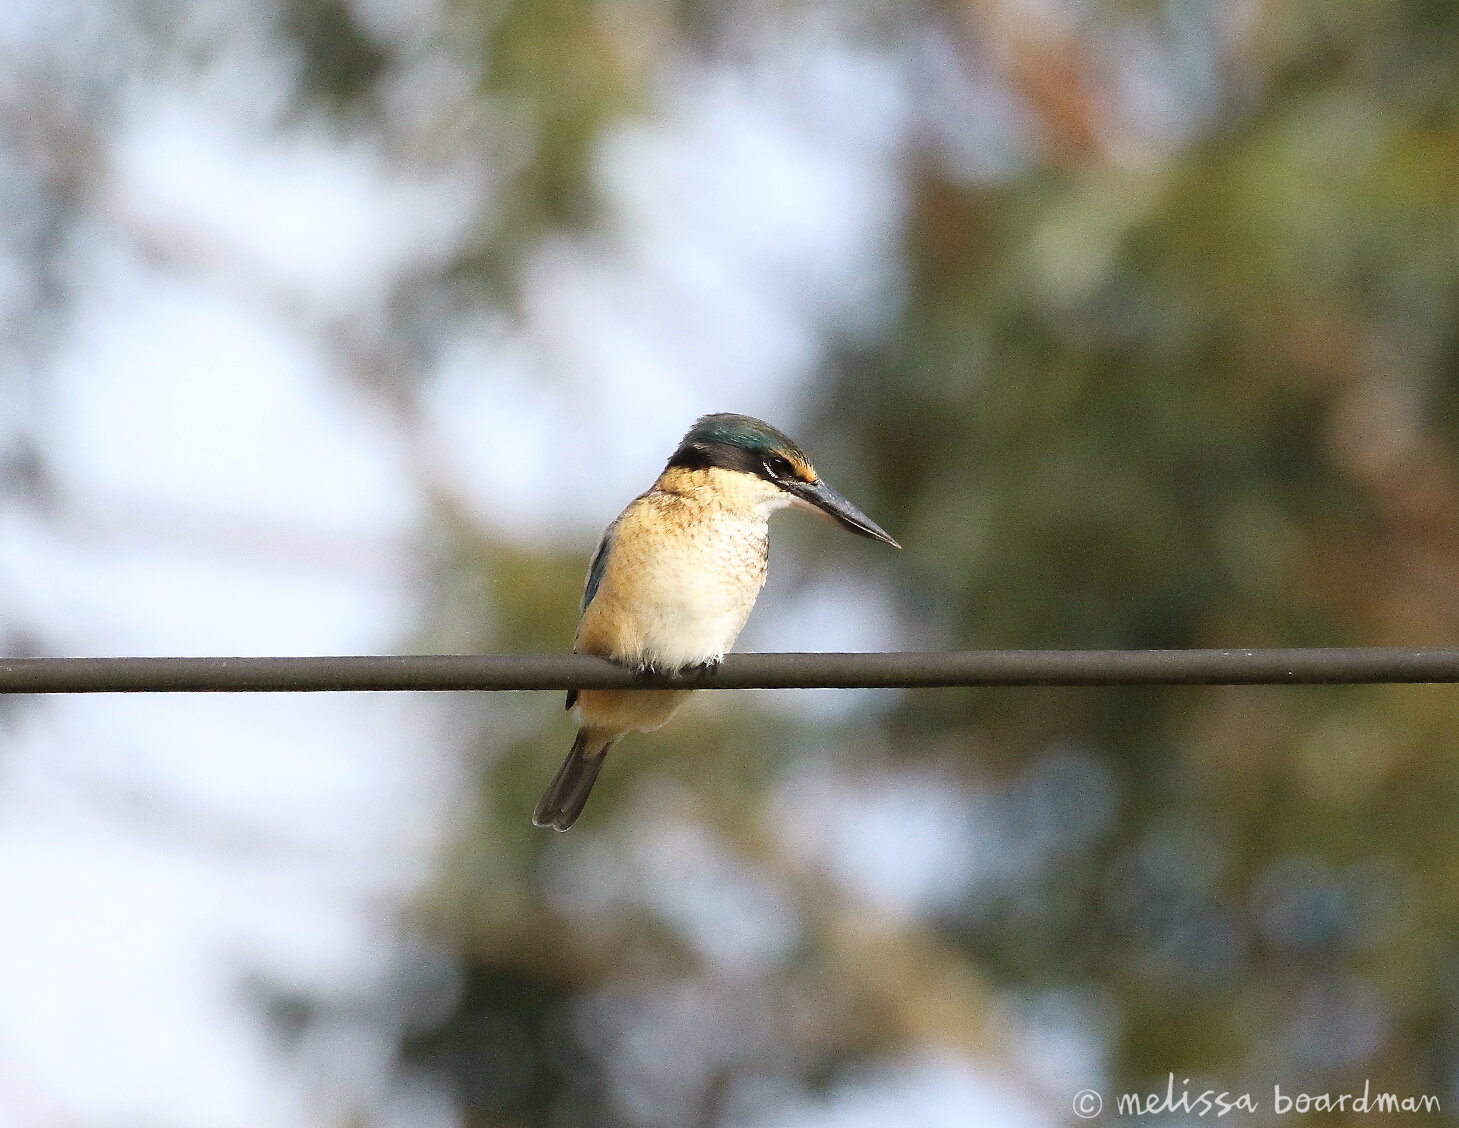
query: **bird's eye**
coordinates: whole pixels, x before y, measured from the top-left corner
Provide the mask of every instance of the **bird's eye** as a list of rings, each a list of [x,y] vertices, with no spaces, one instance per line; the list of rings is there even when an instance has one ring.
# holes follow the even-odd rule
[[[793,470],[791,463],[783,457],[778,455],[771,455],[764,461],[764,465],[770,476],[775,479],[782,479],[792,476]]]

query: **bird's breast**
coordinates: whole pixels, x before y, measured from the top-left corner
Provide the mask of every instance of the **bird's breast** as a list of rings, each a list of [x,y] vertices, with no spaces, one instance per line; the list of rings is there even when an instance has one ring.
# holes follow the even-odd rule
[[[766,579],[769,525],[762,513],[741,513],[679,497],[649,493],[629,507],[615,525],[609,557],[599,589],[584,614],[578,633],[577,649],[634,664],[675,668],[719,660],[735,641]]]

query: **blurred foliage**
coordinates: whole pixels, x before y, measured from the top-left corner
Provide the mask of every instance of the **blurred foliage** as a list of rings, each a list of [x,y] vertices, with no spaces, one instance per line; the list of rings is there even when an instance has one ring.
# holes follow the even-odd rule
[[[478,283],[493,299],[512,305],[521,261],[545,236],[558,231],[586,232],[600,215],[591,168],[597,142],[605,128],[639,106],[653,57],[635,37],[648,29],[632,25],[612,26],[597,0],[511,0],[502,4],[459,3],[457,9],[474,34],[475,52],[481,61],[482,89],[523,135],[523,152],[499,203],[500,215],[489,236],[456,265],[460,280]]]
[[[323,103],[326,108],[340,111],[371,95],[390,61],[389,53],[364,31],[345,0],[286,0],[282,9],[282,35],[298,48],[305,61],[301,75],[301,92],[305,98]]]
[[[823,427],[852,432],[884,494],[869,503],[909,545],[907,611],[948,646],[1198,646],[1449,643],[1455,624],[1453,365],[1459,296],[1454,10],[1447,5],[1314,5],[1262,4],[1243,52],[1226,63],[1246,76],[1245,102],[1194,143],[1133,169],[1102,159],[1050,162],[1006,184],[960,184],[927,162],[915,182],[907,255],[912,291],[896,331],[844,359],[822,412]],[[1097,981],[1120,1000],[1115,1072],[1131,1086],[1172,1069],[1222,1079],[1302,1075],[1325,1087],[1368,1074],[1403,1089],[1451,1093],[1455,1031],[1452,803],[1459,795],[1452,693],[1391,689],[1066,693],[987,693],[937,701],[909,698],[893,720],[899,756],[916,761],[945,733],[983,728],[1005,747],[1035,749],[1057,738],[1097,749],[1121,780],[1122,813],[1106,839],[1015,899],[1044,898],[1041,912],[980,913],[959,931],[973,959],[1024,987]]]
[[[1096,4],[1065,20],[1018,19],[998,4],[896,9],[862,31],[888,51],[918,31],[953,42],[968,67],[990,68],[1027,113],[1032,159],[1003,177],[961,178],[930,138],[906,154],[905,302],[883,334],[833,348],[812,433],[853,467],[854,495],[909,547],[884,574],[913,635],[941,647],[1424,644],[1453,640],[1459,567],[1459,368],[1459,18],[1447,3],[1270,0],[1234,12],[1200,4]],[[1171,1071],[1219,1078],[1222,1088],[1380,1086],[1453,1098],[1459,1051],[1456,699],[1447,689],[1349,688],[912,693],[877,724],[833,727],[750,713],[748,700],[707,702],[606,772],[589,819],[565,841],[525,833],[523,819],[569,732],[514,702],[481,714],[482,803],[424,916],[466,954],[472,985],[510,984],[489,1021],[521,1030],[532,1108],[478,1103],[471,1071],[447,1070],[479,1123],[601,1122],[569,1099],[542,1028],[545,997],[581,1017],[604,1005],[648,1042],[690,1021],[653,1068],[601,1025],[578,1041],[628,1123],[717,1123],[737,1081],[767,1066],[812,1089],[855,1062],[915,1045],[952,1045],[1010,1071],[993,991],[1099,999],[1112,1088],[1135,1089]],[[734,19],[706,25],[672,6],[552,1],[473,8],[484,87],[532,136],[497,229],[460,268],[487,276],[499,298],[538,239],[595,225],[593,154],[604,129],[627,113],[651,113],[651,77],[676,51],[735,52]],[[906,920],[879,920],[819,854],[797,848],[797,816],[824,830],[836,817],[794,799],[799,778],[836,780],[822,804],[906,778],[985,797],[1013,874]],[[459,639],[467,608],[490,607],[469,642],[498,649],[555,649],[568,639],[588,546],[564,555],[482,537],[461,523],[443,537],[435,639]],[[1215,84],[1185,135],[1142,136],[1137,103],[1114,96],[1112,47],[1131,26],[1166,37],[1183,21],[1201,23]],[[738,894],[791,932],[756,956],[726,956]],[[475,985],[430,1048],[449,1059],[480,1018]],[[705,881],[731,899],[723,920],[693,906]],[[726,997],[761,999],[753,1021]],[[993,848],[948,836],[944,850]]]
[[[436,281],[510,314],[525,261],[544,239],[581,237],[604,225],[594,163],[605,132],[627,116],[657,113],[655,78],[688,57],[754,69],[756,45],[828,27],[916,72],[918,43],[936,41],[1015,106],[1022,155],[994,173],[960,171],[935,99],[909,108],[900,304],[875,336],[831,342],[804,445],[837,452],[847,492],[908,546],[879,576],[913,638],[936,647],[1146,647],[1453,643],[1459,620],[1459,6],[1442,0],[1025,4],[1002,0],[867,6],[874,18],[841,22],[809,0],[680,6],[665,0],[451,0],[452,49],[475,62],[475,93],[504,119],[500,191],[474,240]],[[905,694],[891,710],[827,724],[759,708],[753,695],[712,695],[615,761],[571,836],[533,833],[527,815],[571,737],[539,699],[460,703],[455,732],[476,758],[481,791],[419,919],[464,967],[455,1010],[402,1039],[402,1057],[451,1086],[470,1124],[713,1124],[730,1120],[754,1091],[813,1095],[860,1065],[924,1047],[946,1048],[1037,1092],[1019,1050],[1020,1008],[1064,999],[1108,1072],[1108,1091],[1144,1089],[1174,1071],[1230,1089],[1381,1090],[1459,1097],[1459,694],[1449,687],[1018,690]],[[590,545],[517,544],[442,504],[429,546],[435,568],[417,645],[432,649],[554,650],[568,645]],[[300,97],[367,118],[402,48],[338,0],[286,0],[279,32],[303,60]],[[871,873],[912,844],[934,859],[929,875]],[[1159,122],[1153,102],[1186,107]]]
[[[403,1063],[445,1080],[457,1095],[466,1118],[487,1123],[594,1124],[610,1128],[629,1123],[616,1115],[603,1085],[602,1070],[573,1026],[570,993],[550,983],[487,964],[469,967],[459,1006],[447,1022],[403,1044]]]

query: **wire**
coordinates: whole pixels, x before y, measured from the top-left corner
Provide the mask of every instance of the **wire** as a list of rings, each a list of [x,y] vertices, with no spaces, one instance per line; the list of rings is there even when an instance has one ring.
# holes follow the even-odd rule
[[[1367,648],[1322,648],[1167,650],[1055,650],[871,653],[750,653],[730,655],[715,672],[672,675],[636,672],[594,656],[521,654],[279,657],[40,657],[0,659],[0,693],[421,691],[462,691],[690,688],[717,689],[986,687],[991,686],[1113,686],[1270,684],[1459,683],[1459,648]]]

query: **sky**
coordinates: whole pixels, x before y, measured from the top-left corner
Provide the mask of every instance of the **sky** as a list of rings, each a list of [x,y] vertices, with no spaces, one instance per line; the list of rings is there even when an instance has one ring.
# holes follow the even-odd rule
[[[458,767],[450,761],[423,705],[387,697],[54,697],[26,709],[0,763],[0,900],[10,918],[0,937],[0,1123],[309,1124],[321,1122],[304,1071],[286,1062],[247,1009],[239,970],[325,990],[386,971],[401,949],[389,914],[429,871]],[[140,263],[103,244],[96,249],[71,330],[48,373],[47,436],[60,499],[52,514],[12,507],[0,515],[0,568],[12,615],[70,654],[292,654],[389,651],[410,622],[412,562],[406,550],[420,504],[388,430],[328,372],[310,343],[225,287]],[[172,215],[185,220],[189,185],[211,204],[229,169],[200,170],[208,147],[180,143],[175,120],[162,122],[177,147],[149,140],[124,173],[173,190]],[[311,167],[354,192],[354,228],[300,247],[350,259],[388,206],[362,176],[351,180],[316,154]],[[301,172],[268,187],[278,211],[304,211],[316,186]],[[300,262],[307,285],[323,285],[327,262]],[[245,209],[269,227],[269,209]]]

